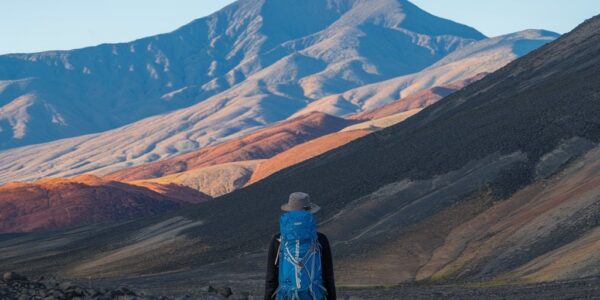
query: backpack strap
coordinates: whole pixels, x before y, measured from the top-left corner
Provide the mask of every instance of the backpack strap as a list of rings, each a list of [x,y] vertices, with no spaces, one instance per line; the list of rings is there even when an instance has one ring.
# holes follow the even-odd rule
[[[280,253],[281,247],[281,238],[277,238],[279,239],[275,239],[279,242],[279,244],[278,248],[277,253],[274,264],[276,266],[278,265],[278,261]]]

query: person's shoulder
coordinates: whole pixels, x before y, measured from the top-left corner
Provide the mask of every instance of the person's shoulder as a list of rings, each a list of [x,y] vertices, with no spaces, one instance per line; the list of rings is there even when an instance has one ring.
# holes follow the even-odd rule
[[[319,232],[317,232],[317,236],[320,241],[328,241],[328,240],[327,236],[323,233]]]
[[[280,236],[280,233],[275,233],[277,234],[274,234],[271,240],[274,242],[276,241],[279,242],[281,234]]]

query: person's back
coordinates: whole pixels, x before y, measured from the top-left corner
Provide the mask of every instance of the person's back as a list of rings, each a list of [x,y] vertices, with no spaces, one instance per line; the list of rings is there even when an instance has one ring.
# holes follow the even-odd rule
[[[336,295],[331,250],[327,237],[323,234],[316,231],[316,226],[313,214],[319,210],[318,206],[311,203],[309,195],[304,193],[292,193],[288,202],[281,207],[285,211],[280,220],[280,233],[274,236],[269,247],[267,274],[264,299],[289,300],[326,300],[336,299]]]

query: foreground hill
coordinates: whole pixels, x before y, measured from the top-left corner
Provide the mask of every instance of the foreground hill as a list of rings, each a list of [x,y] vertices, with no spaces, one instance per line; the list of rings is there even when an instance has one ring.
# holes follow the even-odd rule
[[[57,241],[55,235],[34,234],[18,236],[5,236],[0,239],[0,264],[14,270],[54,273],[74,277],[107,276],[123,282],[155,286],[172,282],[193,287],[199,282],[225,281],[240,284],[257,284],[263,277],[265,247],[276,229],[280,205],[289,193],[298,190],[309,192],[323,208],[318,216],[321,230],[329,235],[334,249],[339,284],[382,285],[414,280],[450,282],[460,280],[541,281],[598,274],[597,244],[599,183],[600,100],[600,17],[595,17],[564,36],[435,104],[396,126],[374,133],[300,164],[280,171],[248,187],[190,209],[155,218],[65,233],[68,237]]]
[[[22,232],[38,230],[51,230],[109,221],[123,221],[145,216],[161,214],[189,203],[200,203],[211,198],[192,189],[174,185],[155,186],[149,189],[112,181],[106,181],[91,175],[83,175],[68,179],[47,179],[32,183],[10,183],[0,187],[0,232]]]

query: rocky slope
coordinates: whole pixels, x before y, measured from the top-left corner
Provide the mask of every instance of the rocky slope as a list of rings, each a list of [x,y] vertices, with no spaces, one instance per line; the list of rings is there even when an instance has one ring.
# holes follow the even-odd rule
[[[368,130],[375,131],[390,127],[405,121],[409,118],[419,113],[423,109],[419,108],[393,114],[385,117],[384,117],[366,121],[358,124],[347,127],[342,131],[364,130]]]
[[[527,30],[475,42],[453,52],[433,65],[419,72],[364,86],[349,90],[343,93],[331,95],[310,103],[307,107],[294,115],[297,115],[312,111],[320,111],[336,115],[342,115],[353,114],[375,109],[389,103],[412,95],[422,90],[446,85],[458,81],[474,77],[482,73],[492,72],[504,66],[514,60],[547,43],[552,41],[560,35],[555,33],[541,30]]]
[[[370,130],[354,130],[350,131],[334,133],[300,144],[269,159],[259,164],[246,185],[249,185],[261,180],[279,171],[307,160],[332,150],[373,132]]]
[[[220,138],[232,131],[268,123],[286,118],[310,100],[366,84],[420,71],[451,52],[485,36],[475,29],[430,15],[405,0],[322,0],[300,2],[293,0],[240,0],[213,14],[195,21],[172,32],[121,44],[108,44],[70,51],[54,51],[30,54],[13,54],[0,56],[0,150],[113,129],[155,115],[194,105],[244,82],[234,93],[238,101],[227,95],[219,96],[220,116],[227,124],[221,124],[226,132],[213,132],[210,138]],[[200,112],[216,106],[207,103],[192,109],[198,114],[194,121],[205,124],[192,129],[195,133],[208,132],[207,125],[216,122]],[[205,145],[207,140],[188,136],[188,140]],[[253,110],[243,104],[250,101],[259,109]]]
[[[481,73],[473,77],[463,80],[452,82],[448,84],[423,90],[414,94],[400,99],[372,110],[366,111],[361,113],[348,116],[347,119],[360,120],[370,120],[388,117],[400,113],[412,110],[425,108],[433,104],[447,96],[485,77],[489,73]]]
[[[112,181],[107,181],[91,175],[84,175],[69,179],[48,179],[32,183],[10,183],[0,187],[0,232],[21,232],[41,230],[51,230],[109,221],[123,221],[141,217],[160,214],[179,208],[188,203],[195,204],[207,201],[211,198],[193,189],[175,185],[167,185],[155,186],[149,189]]]
[[[133,181],[129,182],[131,184],[144,186],[156,184],[162,185],[167,184],[175,184],[188,187],[202,192],[213,197],[217,197],[229,193],[242,187],[249,182],[255,171],[265,160],[251,160],[249,161],[244,161],[225,163],[207,167],[203,167],[156,178]]]
[[[529,300],[552,299],[560,300],[575,299],[596,299],[600,293],[598,286],[600,282],[600,277],[573,280],[515,285],[469,285],[463,286],[459,285],[443,286],[420,285],[383,288],[359,289],[361,288],[350,289],[344,293],[348,300],[389,299],[416,299],[420,300],[443,299],[463,300],[466,299],[474,300],[485,299],[516,299]]]
[[[113,180],[129,181],[156,178],[168,175],[226,163],[269,158],[276,154],[308,140],[340,130],[356,122],[343,119],[321,113],[314,113],[278,123],[241,137],[219,144],[194,151],[168,159],[121,170],[107,175],[106,178]]]

